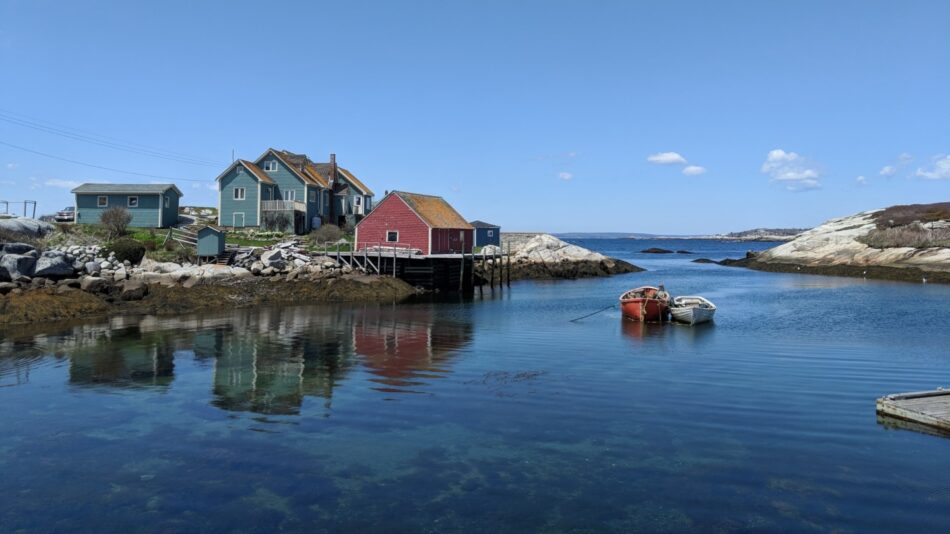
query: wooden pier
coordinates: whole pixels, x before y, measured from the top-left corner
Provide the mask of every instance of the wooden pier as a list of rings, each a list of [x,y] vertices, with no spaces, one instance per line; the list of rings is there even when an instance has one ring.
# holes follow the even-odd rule
[[[883,423],[888,424],[887,419],[893,419],[910,423],[910,425],[898,424],[888,425],[922,431],[924,427],[933,430],[933,434],[944,435],[950,432],[950,390],[938,389],[937,390],[896,394],[888,395],[877,399],[876,406],[879,420],[884,419]]]
[[[328,251],[323,253],[339,264],[361,269],[368,273],[399,278],[414,286],[421,287],[428,290],[469,295],[473,294],[476,287],[483,293],[486,284],[492,290],[505,286],[510,287],[510,259],[508,254],[499,253],[486,255],[475,253],[433,254],[418,254],[410,249],[394,247],[378,247],[371,249],[364,249],[357,251]],[[476,270],[481,270],[482,276],[476,275]],[[481,265],[481,269],[476,269],[476,265]]]

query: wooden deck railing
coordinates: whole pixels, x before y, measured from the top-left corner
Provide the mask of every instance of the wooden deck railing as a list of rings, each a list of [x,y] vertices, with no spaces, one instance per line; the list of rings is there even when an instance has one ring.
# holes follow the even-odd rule
[[[289,200],[265,200],[261,202],[261,207],[263,211],[306,211],[306,205],[304,202]]]

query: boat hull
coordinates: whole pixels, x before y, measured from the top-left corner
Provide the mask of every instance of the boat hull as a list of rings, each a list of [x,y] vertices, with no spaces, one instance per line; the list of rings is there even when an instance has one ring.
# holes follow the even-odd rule
[[[633,298],[621,300],[621,309],[623,316],[633,320],[647,322],[660,322],[668,320],[669,312],[669,307],[666,301],[652,298]]]
[[[679,322],[686,323],[692,325],[708,322],[714,319],[715,309],[695,307],[679,308],[674,307],[670,310],[673,319]]]

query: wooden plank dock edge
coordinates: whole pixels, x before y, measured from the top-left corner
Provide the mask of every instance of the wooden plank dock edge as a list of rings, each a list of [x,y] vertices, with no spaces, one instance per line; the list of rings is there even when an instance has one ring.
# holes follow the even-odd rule
[[[887,395],[876,400],[877,413],[891,417],[924,425],[945,431],[950,431],[950,390],[940,389],[936,390]]]

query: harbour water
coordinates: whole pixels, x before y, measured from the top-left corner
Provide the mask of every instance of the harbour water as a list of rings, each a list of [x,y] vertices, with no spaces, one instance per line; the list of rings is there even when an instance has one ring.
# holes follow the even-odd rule
[[[882,394],[950,386],[950,286],[759,272],[693,263],[691,259],[737,257],[770,244],[699,241],[591,240],[578,243],[647,268],[647,272],[590,280],[514,283],[510,289],[474,299],[374,306],[306,306],[229,310],[197,316],[111,318],[57,326],[32,325],[0,332],[0,530],[88,531],[275,530],[338,531],[593,531],[772,530],[919,531],[950,526],[950,439],[897,428],[876,420],[873,401]],[[702,294],[719,305],[715,324],[694,327],[627,323],[615,308],[574,323],[569,320],[612,304],[628,287],[661,283],[675,295]],[[691,250],[695,254],[647,255],[637,251],[651,247]]]

